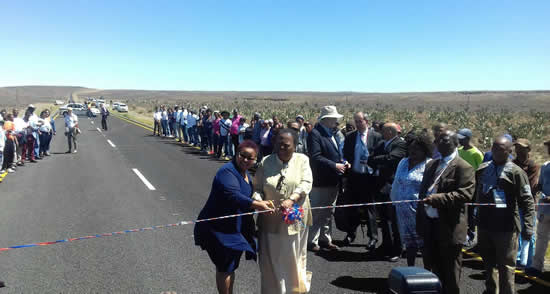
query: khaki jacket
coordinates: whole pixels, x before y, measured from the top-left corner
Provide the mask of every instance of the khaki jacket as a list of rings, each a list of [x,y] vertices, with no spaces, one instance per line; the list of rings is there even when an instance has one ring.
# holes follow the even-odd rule
[[[523,229],[520,223],[519,211],[521,210],[523,214],[524,223],[527,234],[532,235],[533,231],[533,225],[535,211],[533,197],[531,192],[529,180],[526,173],[517,165],[509,161],[505,165],[497,183],[498,190],[503,190],[506,196],[506,208],[497,208],[494,206],[479,206],[479,224],[480,229],[496,232],[519,232]],[[483,203],[494,203],[494,198],[491,192],[486,193],[487,185],[483,180],[483,175],[485,171],[494,166],[492,161],[481,164],[476,173],[477,184],[476,187],[476,202]]]

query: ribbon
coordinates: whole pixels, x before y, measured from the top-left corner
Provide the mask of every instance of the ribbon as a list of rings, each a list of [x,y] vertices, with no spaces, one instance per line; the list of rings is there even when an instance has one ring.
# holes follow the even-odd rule
[[[108,237],[146,231],[180,226],[230,218],[266,213],[275,211],[275,209],[268,209],[270,210],[257,211],[245,213],[229,215],[217,217],[187,221],[183,221],[172,224],[160,225],[135,229],[130,229],[122,231],[92,235],[46,242],[33,243],[2,248],[0,248],[0,252],[8,251],[15,249],[35,247],[52,245],[61,243],[65,243],[83,240]],[[335,205],[316,207],[312,207],[311,210],[326,209],[341,208],[380,205],[389,204],[399,204],[416,202],[420,202],[423,200],[400,200],[398,201],[392,201],[354,204]],[[478,206],[494,206],[494,203],[465,203],[465,205]],[[550,203],[539,203],[535,206],[543,206],[550,205]],[[303,208],[300,207],[301,210],[303,215]]]

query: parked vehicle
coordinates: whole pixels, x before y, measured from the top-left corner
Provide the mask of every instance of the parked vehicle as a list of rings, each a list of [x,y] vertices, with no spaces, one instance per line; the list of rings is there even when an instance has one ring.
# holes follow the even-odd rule
[[[59,112],[62,113],[70,108],[71,109],[72,109],[74,114],[78,116],[85,115],[86,115],[88,110],[87,109],[85,105],[78,103],[69,103],[59,108]]]
[[[118,110],[118,105],[119,107],[120,102],[114,102],[112,106],[112,110]]]
[[[118,111],[121,112],[128,112],[128,106],[125,104],[119,104],[117,108]]]

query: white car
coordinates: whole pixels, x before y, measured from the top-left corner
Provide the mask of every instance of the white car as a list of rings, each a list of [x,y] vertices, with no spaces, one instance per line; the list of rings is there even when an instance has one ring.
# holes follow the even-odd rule
[[[87,114],[87,110],[85,106],[83,104],[77,103],[69,103],[59,108],[59,112],[62,114],[65,111],[69,109],[72,109],[73,113],[78,116],[81,115],[85,115]]]
[[[128,112],[128,106],[125,104],[119,104],[117,108],[118,111],[121,112]]]
[[[55,100],[55,105],[63,105],[64,103],[64,101],[60,100]]]
[[[112,108],[112,110],[117,110],[120,103],[121,102],[114,102]]]

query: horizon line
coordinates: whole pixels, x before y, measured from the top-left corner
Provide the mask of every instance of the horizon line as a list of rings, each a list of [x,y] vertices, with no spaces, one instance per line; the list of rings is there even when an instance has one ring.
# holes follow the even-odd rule
[[[80,86],[50,85],[39,85],[28,85],[6,86],[0,86],[0,88],[38,87],[51,87],[80,88],[89,90],[106,91],[148,91],[152,92],[156,91],[175,92],[260,92],[283,93],[340,93],[373,94],[398,94],[421,93],[459,93],[463,92],[468,93],[483,92],[481,93],[500,92],[549,92],[550,89],[537,89],[493,90],[486,89],[452,90],[413,91],[396,91],[394,92],[390,91],[386,92],[380,91],[359,91],[349,90],[329,91],[307,90],[186,90],[178,89],[180,90],[168,89],[143,89],[121,88],[115,88],[105,89]]]

